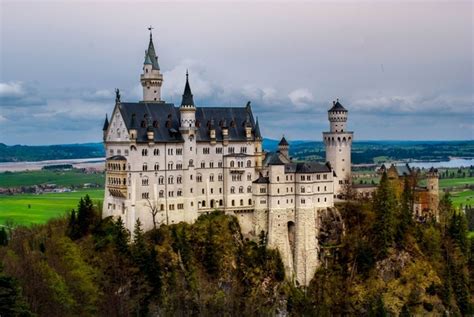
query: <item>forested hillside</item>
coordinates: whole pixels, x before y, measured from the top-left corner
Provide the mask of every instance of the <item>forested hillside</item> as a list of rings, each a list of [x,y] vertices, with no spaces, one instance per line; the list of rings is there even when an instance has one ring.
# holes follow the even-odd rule
[[[0,143],[0,162],[11,162],[34,161],[50,160],[69,159],[104,157],[105,155],[104,149],[102,143],[89,143],[81,144],[59,145],[32,146],[20,145],[16,145],[10,146]]]
[[[267,248],[265,235],[261,234],[254,242],[242,237],[237,219],[217,211],[200,217],[196,223],[164,226],[144,234],[138,221],[134,233],[136,238],[131,242],[121,220],[100,219],[99,213],[88,197],[80,201],[77,210],[66,219],[58,219],[41,226],[14,229],[11,233],[0,230],[0,242],[5,245],[0,250],[2,273],[0,277],[0,315],[27,316],[34,314],[41,316],[104,316],[186,316],[191,315],[220,316],[266,316],[278,314],[289,316],[326,316],[343,315],[354,316],[467,315],[472,312],[474,277],[474,244],[467,239],[467,224],[465,216],[454,211],[448,196],[442,198],[440,224],[429,220],[421,224],[412,220],[410,205],[412,194],[408,186],[398,201],[384,176],[374,200],[354,201],[339,206],[345,225],[346,232],[340,245],[332,246],[331,252],[325,251],[325,261],[307,288],[298,287],[284,280],[284,269],[278,253]]]

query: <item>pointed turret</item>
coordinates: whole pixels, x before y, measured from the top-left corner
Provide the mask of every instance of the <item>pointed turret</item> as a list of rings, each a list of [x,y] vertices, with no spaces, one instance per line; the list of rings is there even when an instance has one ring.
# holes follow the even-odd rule
[[[194,102],[193,97],[189,83],[189,75],[187,70],[186,75],[186,82],[184,90],[182,97],[181,107],[193,107],[195,106]]]
[[[283,136],[278,145],[278,149],[279,153],[286,157],[288,160],[289,158],[289,144],[285,138],[284,136]]]
[[[108,115],[106,113],[106,116],[103,127],[103,131],[106,131],[108,129],[109,123],[108,119]]]
[[[160,68],[158,62],[158,57],[155,51],[154,45],[152,37],[152,33],[150,29],[150,39],[148,48],[147,52],[153,66],[153,69],[156,70],[160,70]]]
[[[150,26],[150,39],[148,48],[145,52],[145,55],[143,67],[143,72],[141,75],[140,79],[143,89],[143,101],[148,102],[161,102],[161,88],[163,80],[163,76],[160,72],[160,68],[158,62],[158,57],[157,57],[153,42],[151,30],[152,29]]]
[[[261,140],[262,138],[261,132],[260,131],[258,118],[257,116],[256,121],[254,132],[255,138]]]

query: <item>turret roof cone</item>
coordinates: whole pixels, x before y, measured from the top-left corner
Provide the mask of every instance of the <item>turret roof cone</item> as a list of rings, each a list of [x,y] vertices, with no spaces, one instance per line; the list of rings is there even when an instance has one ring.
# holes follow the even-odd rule
[[[195,106],[194,102],[193,97],[189,83],[188,76],[189,76],[187,71],[186,74],[186,82],[184,92],[182,96],[182,99],[181,106]]]

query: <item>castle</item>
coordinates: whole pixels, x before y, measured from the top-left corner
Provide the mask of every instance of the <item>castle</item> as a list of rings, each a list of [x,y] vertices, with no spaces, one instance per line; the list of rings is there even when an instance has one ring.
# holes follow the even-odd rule
[[[262,148],[262,137],[258,122],[253,115],[250,102],[242,107],[197,107],[194,101],[189,76],[187,72],[182,102],[179,107],[161,100],[161,89],[164,79],[161,73],[151,33],[140,79],[143,89],[143,101],[131,103],[121,101],[118,91],[115,106],[109,121],[107,116],[103,128],[103,136],[106,152],[106,186],[103,209],[103,216],[121,217],[131,232],[138,218],[147,230],[162,224],[173,224],[181,222],[194,222],[198,216],[218,209],[237,217],[244,235],[257,237],[262,231],[267,234],[269,246],[279,250],[289,278],[304,286],[308,284],[319,264],[318,230],[320,225],[319,214],[334,206],[334,201],[351,179],[351,150],[353,135],[346,127],[348,112],[337,100],[327,112],[331,131],[322,133],[326,148],[326,164],[311,162],[293,162],[289,155],[289,144],[283,136],[276,152],[265,153]]]

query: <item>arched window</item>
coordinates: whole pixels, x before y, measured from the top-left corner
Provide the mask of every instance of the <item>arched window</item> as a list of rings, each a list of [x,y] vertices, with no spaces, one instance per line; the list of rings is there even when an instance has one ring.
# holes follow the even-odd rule
[[[156,163],[154,165],[154,170],[157,171],[159,170],[159,165],[160,164]]]
[[[193,161],[191,158],[189,161],[189,167],[193,167]]]
[[[249,205],[252,205],[252,199],[249,199],[248,202]]]
[[[252,192],[252,188],[253,187],[249,186],[247,188],[247,193],[251,193]]]
[[[235,165],[234,161],[231,161],[230,163],[230,167],[232,167],[232,169]]]
[[[182,189],[178,189],[177,194],[177,196],[182,196]]]
[[[142,149],[142,156],[147,156],[148,154],[148,150],[146,149]]]
[[[162,185],[163,183],[164,185],[164,178],[165,177],[161,176],[160,175],[158,183]]]
[[[177,179],[177,184],[181,184],[182,182],[182,176],[178,176]]]
[[[248,160],[247,163],[247,167],[251,167],[251,160]]]
[[[240,186],[239,189],[239,193],[243,193],[244,191],[244,190],[243,186]]]
[[[169,176],[168,179],[168,184],[173,184],[174,179],[173,176]]]
[[[244,200],[242,199],[240,199],[240,206],[243,206],[244,204]]]
[[[173,168],[173,162],[169,162],[168,165],[168,170],[172,170]]]
[[[233,185],[230,190],[231,194],[234,194],[235,192],[235,188]]]
[[[159,192],[159,198],[163,198],[164,196],[164,192],[165,191],[161,190]]]
[[[205,168],[205,163],[203,160],[201,163],[201,168]]]
[[[232,200],[231,203],[232,206],[235,206],[235,200]]]
[[[144,171],[147,171],[147,163],[144,163],[142,167],[143,172]]]

